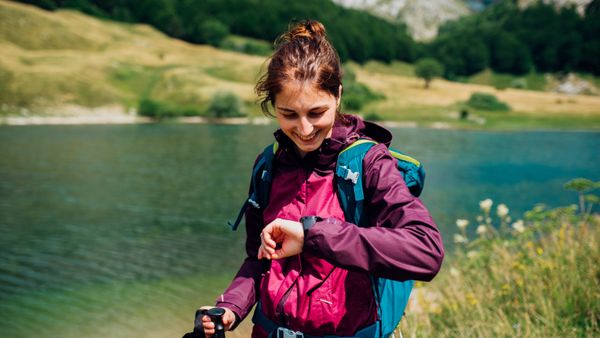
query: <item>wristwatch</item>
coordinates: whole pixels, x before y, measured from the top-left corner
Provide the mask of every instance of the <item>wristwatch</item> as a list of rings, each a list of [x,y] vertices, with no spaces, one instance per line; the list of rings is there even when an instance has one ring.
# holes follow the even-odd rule
[[[323,220],[324,219],[318,216],[304,216],[300,218],[300,223],[301,223],[303,227],[304,233],[306,236],[306,232],[317,222],[319,222]]]

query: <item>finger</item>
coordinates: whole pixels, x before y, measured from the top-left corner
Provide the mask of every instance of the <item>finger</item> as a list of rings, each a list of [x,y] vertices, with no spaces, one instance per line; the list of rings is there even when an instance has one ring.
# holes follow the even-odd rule
[[[205,331],[209,331],[214,330],[215,326],[213,322],[205,322],[204,324],[203,322],[203,327]]]
[[[273,239],[271,235],[271,233],[266,231],[268,229],[264,229],[263,232],[263,243],[265,243],[265,247],[270,248],[268,247],[274,248],[276,247],[276,243]]]

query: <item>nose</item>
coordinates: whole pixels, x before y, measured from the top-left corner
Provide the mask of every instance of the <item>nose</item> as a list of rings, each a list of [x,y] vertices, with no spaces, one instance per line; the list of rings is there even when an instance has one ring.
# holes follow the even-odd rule
[[[299,123],[299,131],[302,136],[307,136],[311,134],[313,130],[313,126],[311,122],[309,121],[307,117],[301,117]]]

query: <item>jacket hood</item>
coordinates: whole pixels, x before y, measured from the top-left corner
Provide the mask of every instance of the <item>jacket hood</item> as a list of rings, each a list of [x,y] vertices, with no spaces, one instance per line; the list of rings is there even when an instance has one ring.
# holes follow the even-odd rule
[[[385,143],[389,148],[392,138],[392,134],[386,129],[376,124],[364,120],[358,116],[352,115],[344,115],[344,119],[338,119],[334,124],[331,137],[324,140],[320,147],[316,150],[307,154],[304,158],[300,158],[296,150],[293,142],[279,129],[273,134],[283,150],[277,159],[285,163],[292,159],[296,163],[299,161],[306,166],[312,167],[318,170],[333,170],[339,153],[341,151],[361,137],[373,140],[379,143]]]

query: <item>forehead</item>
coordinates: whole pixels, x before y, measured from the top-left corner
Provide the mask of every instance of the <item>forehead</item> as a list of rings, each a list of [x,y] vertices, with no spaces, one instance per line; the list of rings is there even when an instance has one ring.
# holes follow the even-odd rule
[[[328,92],[319,88],[313,83],[310,81],[304,81],[304,82],[293,80],[295,81],[290,81],[284,82],[281,90],[275,97],[275,102],[277,106],[285,106],[289,108],[295,108],[299,109],[302,108],[309,109],[316,105],[321,105],[335,103],[335,97]]]

